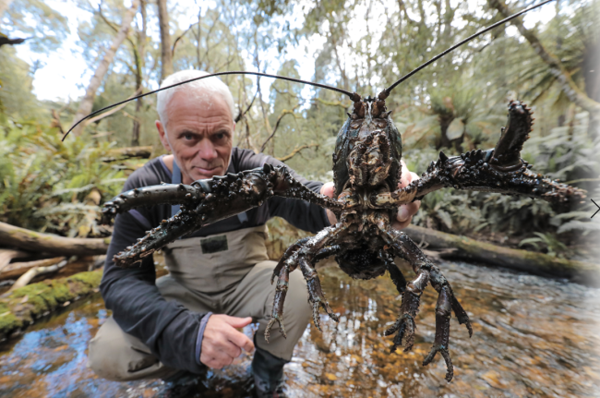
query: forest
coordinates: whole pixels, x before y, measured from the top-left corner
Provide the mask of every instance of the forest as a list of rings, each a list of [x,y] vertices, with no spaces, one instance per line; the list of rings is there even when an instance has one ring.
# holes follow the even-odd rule
[[[63,135],[81,118],[108,105],[158,88],[163,79],[177,70],[196,69],[209,72],[254,71],[299,78],[373,96],[426,61],[483,28],[537,2],[529,0],[317,0],[225,0],[182,2],[163,0],[1,0],[0,5],[0,289],[14,289],[42,279],[39,274],[54,275],[73,254],[101,265],[103,259],[88,257],[105,253],[113,228],[100,223],[101,206],[120,192],[127,177],[149,160],[166,153],[156,132],[156,96],[147,96],[104,112],[77,126],[63,142]],[[402,135],[403,158],[409,169],[421,175],[441,151],[452,157],[472,150],[494,148],[506,121],[508,102],[520,99],[532,108],[536,122],[521,154],[536,172],[587,191],[586,202],[562,213],[555,212],[545,200],[447,188],[425,196],[412,222],[412,238],[440,253],[458,251],[479,261],[507,249],[516,249],[512,255],[536,261],[553,275],[572,275],[570,269],[588,270],[597,263],[600,215],[592,218],[600,197],[600,0],[559,0],[486,33],[435,62],[397,87],[386,101],[395,124]],[[222,76],[234,96],[236,114],[235,146],[274,156],[309,180],[333,181],[332,155],[339,131],[353,102],[338,93],[290,82],[250,76]],[[38,97],[41,72],[51,62],[75,73],[68,77],[79,93],[50,99]],[[269,254],[276,259],[295,238],[307,235],[278,219],[269,224],[272,241]],[[83,71],[72,68],[56,54],[68,52],[86,67]],[[48,256],[31,255],[48,249],[38,242],[48,238],[58,249]],[[86,294],[100,282],[96,273],[84,288]],[[3,310],[11,306],[0,301],[0,330]],[[24,281],[15,281],[27,270],[33,270]],[[14,266],[20,257],[28,261],[27,266]]]
[[[320,2],[269,1],[219,2],[187,6],[139,1],[66,2],[64,8],[87,17],[72,31],[58,4],[29,0],[5,3],[0,10],[2,21],[0,116],[1,221],[16,226],[73,237],[104,236],[107,232],[96,223],[99,205],[119,192],[125,177],[144,161],[119,154],[118,148],[138,148],[154,157],[164,153],[154,126],[157,116],[152,95],[119,107],[88,121],[63,143],[59,138],[74,122],[96,109],[158,87],[160,80],[174,71],[192,68],[211,72],[249,69],[298,78],[310,56],[312,74],[306,78],[370,96],[461,39],[529,4],[520,2],[382,1],[342,1]],[[497,28],[444,57],[397,88],[386,102],[403,137],[404,157],[409,169],[420,175],[441,149],[452,155],[476,149],[493,147],[506,120],[506,105],[510,99],[520,99],[532,107],[536,121],[522,156],[540,173],[587,190],[593,199],[600,165],[594,155],[597,143],[600,78],[593,68],[599,63],[599,2],[561,1],[543,7],[554,8],[551,20],[528,27],[519,22]],[[306,178],[331,181],[331,157],[337,132],[345,120],[350,101],[332,92],[270,79],[224,76],[237,104],[235,145],[278,157]],[[598,230],[598,225],[589,221],[594,204],[556,215],[545,202],[485,193],[467,193],[450,189],[426,196],[413,224],[570,258],[585,249],[580,238]],[[77,37],[76,51],[89,67],[84,76],[75,78],[86,94],[66,101],[37,99],[32,86],[38,64],[29,65],[17,56],[17,46],[26,46],[39,55],[55,52],[69,34]]]

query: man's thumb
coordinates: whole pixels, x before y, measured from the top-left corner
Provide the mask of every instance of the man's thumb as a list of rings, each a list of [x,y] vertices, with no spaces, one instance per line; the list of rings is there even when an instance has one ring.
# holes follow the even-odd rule
[[[228,316],[224,319],[229,325],[235,328],[242,328],[246,326],[251,323],[252,323],[252,318],[250,317],[241,318],[239,317]]]

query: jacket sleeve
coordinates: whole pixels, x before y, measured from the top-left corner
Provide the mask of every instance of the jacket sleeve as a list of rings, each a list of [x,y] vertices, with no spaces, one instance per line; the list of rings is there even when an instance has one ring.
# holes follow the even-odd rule
[[[140,266],[125,269],[116,266],[112,259],[114,255],[135,243],[137,239],[145,235],[147,228],[131,213],[124,213],[116,217],[113,235],[109,248],[100,289],[107,308],[113,311],[113,317],[123,331],[140,339],[162,363],[169,367],[200,373],[203,367],[196,355],[196,344],[201,320],[204,314],[193,313],[175,301],[165,301],[155,284],[156,276],[152,256],[146,257]]]

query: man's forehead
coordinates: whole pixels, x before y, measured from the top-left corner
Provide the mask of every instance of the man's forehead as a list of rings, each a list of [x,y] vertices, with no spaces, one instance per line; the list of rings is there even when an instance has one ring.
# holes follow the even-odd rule
[[[185,112],[192,112],[200,117],[217,117],[222,115],[227,117],[232,120],[231,110],[222,94],[218,93],[204,92],[197,90],[183,89],[176,92],[171,98],[166,107],[167,112],[170,114]]]

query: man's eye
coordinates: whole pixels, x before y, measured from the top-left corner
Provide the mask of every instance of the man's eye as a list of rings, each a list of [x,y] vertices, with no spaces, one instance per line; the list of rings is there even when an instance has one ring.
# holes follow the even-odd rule
[[[183,136],[184,139],[187,140],[192,140],[193,138],[193,134],[187,133],[186,132]]]
[[[227,133],[223,132],[219,132],[215,134],[214,133],[213,139],[217,141],[221,141],[227,138]]]

